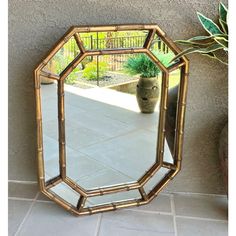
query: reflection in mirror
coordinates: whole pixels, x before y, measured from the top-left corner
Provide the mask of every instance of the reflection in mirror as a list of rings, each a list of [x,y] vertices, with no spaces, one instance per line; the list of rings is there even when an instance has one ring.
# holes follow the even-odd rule
[[[67,202],[75,207],[77,206],[78,201],[80,197],[80,195],[71,188],[67,186],[67,185],[63,183],[60,183],[50,189],[51,192],[54,193],[65,200]]]
[[[154,38],[151,44],[150,50],[157,58],[157,59],[161,61],[163,65],[168,66],[169,66],[169,63],[175,56],[174,52],[170,49],[162,39],[156,34],[155,34]]]
[[[145,41],[148,33],[148,31],[142,30],[134,30],[132,31],[128,31],[106,32],[98,32],[80,33],[80,37],[82,42],[85,49],[90,50],[112,49],[119,48],[139,48],[143,47]]]
[[[158,183],[165,177],[167,173],[169,173],[170,170],[165,168],[160,168],[155,174],[144,186],[144,189],[148,194],[157,184]]]
[[[89,56],[85,57],[65,80],[65,114],[66,176],[83,188],[87,190],[122,184],[128,184],[136,182],[156,162],[156,154],[158,131],[162,74],[159,68],[146,54],[140,53],[124,54]],[[59,175],[58,125],[58,118],[57,87],[55,83],[42,85],[43,138],[46,180],[50,179]],[[79,33],[85,49],[131,48],[143,47],[148,31],[122,31],[119,32]],[[51,73],[59,74],[80,52],[73,37],[58,52],[50,61],[46,67]],[[90,206],[110,202],[140,198],[139,190],[133,190],[89,198],[85,205]],[[50,189],[74,206],[76,206],[80,195],[65,184],[61,183]],[[152,52],[166,67],[174,54],[162,42],[153,41]],[[172,163],[173,144],[175,127],[172,121],[167,120],[166,127],[167,132],[165,146],[164,161]],[[162,179],[169,170],[162,167],[144,187],[146,191],[151,190],[158,181]],[[172,89],[179,85],[179,70],[170,74],[170,80],[169,97],[171,97]],[[167,115],[168,119],[175,119],[177,98],[173,94],[172,102],[176,106],[168,106]],[[153,108],[150,110],[150,100]],[[55,63],[55,68],[50,65]],[[61,57],[66,58],[61,61]]]
[[[48,85],[42,84],[41,87],[42,116],[43,132],[43,142],[44,156],[45,178],[46,181],[50,179],[59,175],[59,160],[58,137],[58,129],[57,106],[57,87],[56,83],[46,84]]]
[[[166,134],[165,155],[165,156],[164,160],[170,163],[173,163],[173,158],[171,161],[171,158],[166,158],[168,157],[168,153],[173,155],[174,155],[174,145],[175,133],[176,125],[177,107],[178,97],[180,82],[180,69],[178,69],[170,73],[169,78],[168,98],[166,116],[166,128],[165,126]]]
[[[140,194],[138,190],[130,190],[132,191],[121,192],[113,194],[111,194],[100,196],[88,198],[88,200],[86,206],[90,207],[103,204],[110,203],[120,202],[121,201],[133,199],[140,199]]]
[[[59,75],[74,58],[78,55],[79,55],[80,51],[74,38],[75,37],[71,37],[64,45],[49,61],[45,66],[43,69],[43,71],[54,74]]]
[[[73,70],[76,79],[72,87],[66,79],[65,94],[65,102],[66,112],[65,116],[66,132],[67,176],[86,189],[90,189],[100,187],[137,181],[154,163],[156,155],[157,132],[159,116],[159,109],[160,93],[158,97],[155,112],[151,114],[146,114],[140,113],[136,97],[136,89],[141,73],[148,73],[148,71],[141,71],[137,73],[130,72],[126,63],[130,60],[141,56],[137,54],[128,54],[124,55],[105,55],[99,56],[99,60],[95,57],[86,58]],[[159,73],[155,80],[161,80],[161,74],[158,68]],[[99,87],[97,86],[97,79],[99,82]],[[97,75],[99,69],[99,79]]]

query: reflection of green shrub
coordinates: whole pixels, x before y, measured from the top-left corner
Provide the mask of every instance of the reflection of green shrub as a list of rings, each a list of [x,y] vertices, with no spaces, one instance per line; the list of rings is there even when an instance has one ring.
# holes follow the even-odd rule
[[[78,78],[78,74],[79,68],[75,68],[69,75],[65,80],[66,85],[67,84],[71,84],[71,85],[75,84]]]
[[[88,80],[96,80],[97,78],[97,62],[95,61],[88,63],[83,71],[83,77],[87,79]],[[99,62],[99,78],[102,78],[108,70],[108,66],[106,62]]]
[[[156,64],[145,54],[139,54],[136,56],[129,57],[127,61],[124,65],[124,67],[129,74],[133,75],[140,74],[140,77],[144,78],[157,77],[160,72],[160,70]],[[172,54],[165,54],[158,52],[159,53],[154,53],[161,62],[166,66],[168,65],[173,56]]]

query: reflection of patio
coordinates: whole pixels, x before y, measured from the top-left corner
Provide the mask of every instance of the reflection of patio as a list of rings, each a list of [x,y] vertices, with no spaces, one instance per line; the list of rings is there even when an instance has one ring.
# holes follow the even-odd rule
[[[140,113],[135,96],[106,89],[97,88],[85,90],[80,89],[70,86],[66,86],[65,100],[66,120],[66,137],[67,159],[67,175],[78,182],[82,186],[88,188],[126,182],[136,181],[153,163],[155,159],[158,119],[158,104],[156,107],[156,112],[152,114],[144,114]],[[45,156],[45,167],[48,178],[59,174],[58,167],[58,149],[57,118],[56,85],[42,85],[43,113],[44,148]],[[165,155],[165,159],[171,161],[170,152]],[[165,150],[168,150],[167,144]],[[161,178],[157,175],[156,178]]]

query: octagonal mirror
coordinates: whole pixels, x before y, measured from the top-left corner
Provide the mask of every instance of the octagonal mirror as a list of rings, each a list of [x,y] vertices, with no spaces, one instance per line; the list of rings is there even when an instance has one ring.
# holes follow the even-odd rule
[[[179,171],[181,167],[183,136],[183,131],[188,69],[188,61],[184,56],[176,62],[172,60],[180,51],[157,25],[117,25],[110,26],[72,27],[52,49],[35,70],[35,93],[36,97],[38,178],[41,191],[47,196],[66,209],[77,215],[83,215],[113,210],[125,207],[148,204]]]

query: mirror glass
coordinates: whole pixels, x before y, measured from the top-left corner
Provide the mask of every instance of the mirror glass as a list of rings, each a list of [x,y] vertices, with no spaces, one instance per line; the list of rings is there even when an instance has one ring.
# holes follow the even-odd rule
[[[165,149],[164,161],[168,162],[173,164],[174,148],[175,131],[176,127],[177,109],[178,96],[179,92],[180,80],[180,69],[177,69],[169,74],[169,80],[168,97],[166,117],[165,129],[166,131]]]
[[[58,75],[63,71],[66,67],[80,52],[79,47],[78,47],[74,37],[72,37],[62,46],[64,47],[60,48],[58,52],[50,59],[48,63],[44,66],[43,71]]]
[[[65,80],[65,94],[64,98],[65,112],[66,175],[80,186],[87,190],[119,184],[136,182],[156,162],[156,154],[160,108],[162,73],[156,64],[145,53],[135,53],[131,54],[125,54],[86,56]],[[42,99],[43,142],[44,152],[45,178],[48,180],[59,175],[58,114],[57,81],[50,80],[45,82],[42,77],[41,95]],[[117,32],[79,33],[85,48],[91,50],[113,48],[142,48],[149,31],[123,31]],[[172,155],[175,125],[177,96],[179,84],[179,70],[170,74],[169,101],[170,105],[167,110],[167,118],[166,128],[168,132],[165,142],[164,161],[173,163]],[[59,75],[62,71],[80,52],[73,37],[58,52],[43,69]],[[130,191],[89,198],[85,205],[90,206],[104,203],[136,198],[140,198],[139,190]],[[164,43],[155,36],[151,48],[152,52],[166,67],[174,54]],[[61,182],[50,190],[63,198],[75,207],[78,201],[79,194]],[[154,186],[161,179],[168,173],[169,169],[161,168],[144,188],[148,193]]]
[[[102,32],[101,32],[79,33],[82,42],[85,49],[90,50],[112,49],[117,48],[142,48],[148,34],[148,31],[142,30],[132,30],[132,31]]]

